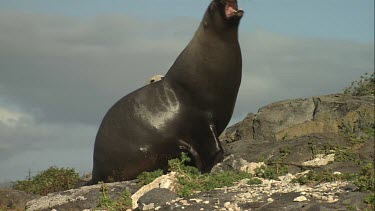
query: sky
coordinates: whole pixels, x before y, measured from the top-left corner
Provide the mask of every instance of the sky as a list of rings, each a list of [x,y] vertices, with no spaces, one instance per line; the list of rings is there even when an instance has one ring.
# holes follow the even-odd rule
[[[191,39],[210,0],[193,1],[141,0],[134,1],[120,0],[101,1],[97,0],[35,0],[31,1],[15,0],[0,0],[0,182],[4,181],[24,179],[30,170],[33,175],[51,166],[71,167],[82,173],[91,173],[94,141],[101,120],[110,107],[120,98],[144,85],[149,78],[156,74],[165,74],[178,55]],[[243,77],[234,113],[230,124],[240,121],[250,112],[256,113],[258,109],[272,102],[294,98],[301,98],[342,92],[345,87],[365,73],[374,71],[374,0],[239,0],[239,6],[246,12],[240,23],[239,36],[243,60]]]

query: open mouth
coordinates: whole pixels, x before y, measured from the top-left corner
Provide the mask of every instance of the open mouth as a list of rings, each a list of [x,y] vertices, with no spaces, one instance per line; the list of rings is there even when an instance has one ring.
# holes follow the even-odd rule
[[[238,9],[238,5],[236,0],[227,0],[226,2],[225,9],[225,13],[227,18],[230,18],[234,16],[240,16],[238,17],[242,16],[243,12],[241,9]]]

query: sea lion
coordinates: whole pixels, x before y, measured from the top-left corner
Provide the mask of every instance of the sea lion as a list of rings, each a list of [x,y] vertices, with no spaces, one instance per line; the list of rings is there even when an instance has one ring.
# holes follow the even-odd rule
[[[93,159],[92,183],[94,184],[100,181],[118,181],[134,179],[142,172],[160,169],[167,170],[168,160],[180,156],[181,152],[187,152],[193,160],[193,164],[202,172],[208,172],[223,156],[223,151],[218,138],[231,119],[241,81],[242,67],[242,61],[240,48],[238,40],[238,26],[244,11],[238,9],[237,0],[213,0],[209,5],[194,36],[187,46],[177,58],[165,76],[163,80],[143,87],[127,95],[114,104],[106,114],[101,124],[96,137]]]
[[[155,75],[153,76],[147,80],[147,81],[146,85],[159,81],[163,79],[165,77],[162,75]]]

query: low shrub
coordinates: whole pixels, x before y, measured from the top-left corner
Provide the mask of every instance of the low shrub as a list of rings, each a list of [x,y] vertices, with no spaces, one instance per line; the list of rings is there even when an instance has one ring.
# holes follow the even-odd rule
[[[41,172],[34,176],[29,178],[28,180],[17,181],[15,185],[14,184],[14,189],[24,191],[28,193],[36,194],[41,195],[46,195],[49,193],[55,192],[62,191],[74,188],[79,178],[79,174],[75,172],[74,168],[65,168],[51,167],[46,170]]]

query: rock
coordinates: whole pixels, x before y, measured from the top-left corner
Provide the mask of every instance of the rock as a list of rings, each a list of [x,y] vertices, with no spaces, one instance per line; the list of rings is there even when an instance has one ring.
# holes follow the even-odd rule
[[[264,107],[259,110],[255,118],[254,125],[254,136],[255,140],[263,142],[272,141],[276,140],[275,134],[292,126],[303,123],[312,119],[315,108],[313,97],[308,99],[287,100],[279,102],[273,103]]]
[[[163,175],[157,178],[152,182],[149,184],[142,187],[135,193],[131,196],[132,200],[132,208],[135,209],[138,207],[138,199],[146,193],[156,188],[160,188],[172,190],[175,190],[174,184],[176,183],[175,171],[170,173],[166,175]]]
[[[219,138],[220,140],[228,142],[228,143],[240,140],[253,140],[254,133],[253,128],[253,122],[256,114],[250,113],[240,122],[234,125],[229,127],[221,134]]]
[[[303,99],[287,100],[273,103],[260,109],[254,120],[254,139],[261,142],[287,140],[297,138],[307,134],[320,133],[329,133],[338,134],[339,130],[339,126],[345,122],[352,124],[360,118],[360,114],[367,113],[369,119],[374,117],[373,105],[374,107],[373,99],[366,97],[358,97],[340,94],[336,94],[334,95],[330,95],[314,97]]]
[[[301,202],[309,200],[304,196],[303,195],[298,197],[297,197],[292,201],[297,202]]]
[[[241,163],[240,158],[250,163],[258,163],[261,161],[269,161],[280,162],[280,158],[283,158],[283,162],[287,163],[296,164],[294,165],[289,165],[291,173],[295,173],[299,171],[299,169],[296,165],[303,165],[304,162],[313,160],[316,151],[322,151],[333,146],[345,147],[350,145],[342,136],[336,134],[327,133],[323,134],[307,134],[304,136],[294,139],[277,142],[250,142],[246,140],[241,140],[230,143],[221,142],[223,143],[223,147],[227,153],[234,153],[228,156],[221,164],[224,169],[229,167],[233,169],[238,169],[237,167]],[[313,151],[313,147],[315,151]]]
[[[308,161],[302,163],[302,165],[309,166],[321,166],[326,165],[330,162],[333,162],[334,160],[335,154],[327,154],[329,155],[321,154],[317,154],[315,157],[315,159]]]
[[[171,191],[167,189],[163,188],[156,188],[146,193],[138,199],[138,206],[140,210],[154,210],[158,207],[178,198],[178,195]]]
[[[27,202],[33,199],[39,198],[41,196],[37,196],[30,194],[28,194],[22,191],[20,191],[14,190],[10,188],[6,188],[4,189],[0,189],[0,210],[24,210],[25,206]]]
[[[244,164],[241,168],[240,166],[240,171],[243,171],[249,173],[253,175],[255,174],[255,169],[259,168],[266,165],[265,164],[264,162],[254,163],[256,162],[250,162],[252,163],[248,163]]]
[[[225,202],[224,204],[224,208],[226,208],[226,210],[231,211],[239,211],[241,210],[240,207],[238,207],[237,203]]]
[[[90,185],[91,183],[92,176],[90,172],[89,174],[85,174],[79,178],[79,179],[75,185],[74,189],[75,187],[75,189],[85,186]]]
[[[359,152],[359,157],[364,160],[375,160],[375,156],[374,152],[375,144],[374,137],[370,137],[369,139],[365,141],[362,147],[358,150]]]

